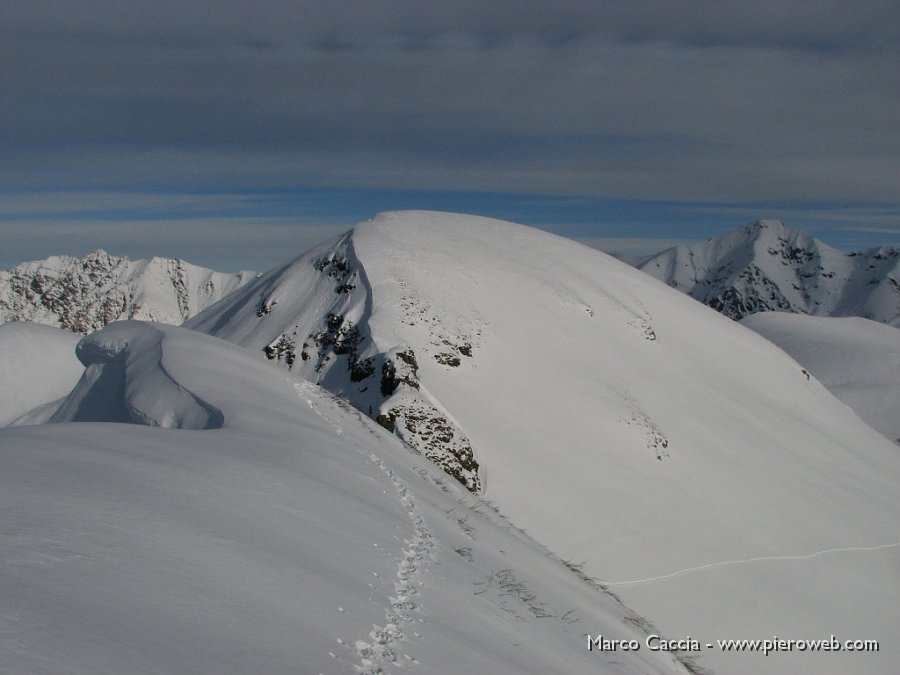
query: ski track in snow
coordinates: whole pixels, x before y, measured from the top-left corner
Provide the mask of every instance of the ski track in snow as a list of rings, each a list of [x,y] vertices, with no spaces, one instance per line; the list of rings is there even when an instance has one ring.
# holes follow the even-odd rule
[[[900,547],[900,542],[863,547],[844,547],[828,549],[802,555],[770,556],[756,557],[752,558],[711,563],[699,566],[684,569],[671,573],[658,576],[635,580],[612,582],[601,581],[603,587],[611,587],[635,585],[665,580],[700,571],[721,567],[765,561],[792,560],[805,560],[833,553],[852,552],[869,552],[892,548]]]
[[[360,447],[368,457],[389,479],[399,495],[413,525],[414,535],[404,541],[403,555],[398,564],[394,584],[394,596],[387,596],[390,603],[385,609],[386,622],[384,626],[373,625],[367,640],[357,640],[354,645],[361,662],[355,669],[362,675],[380,675],[385,673],[384,665],[397,662],[396,644],[405,639],[403,627],[412,622],[417,607],[414,598],[423,582],[416,580],[426,563],[436,561],[435,539],[416,509],[412,494],[407,485],[387,465],[381,457]],[[331,425],[337,435],[344,436],[344,430],[320,412],[312,400],[303,395],[301,386],[295,385],[298,393],[316,414]],[[362,414],[348,406],[347,410],[362,419]],[[404,657],[410,663],[419,663],[413,658],[404,653]],[[376,595],[373,587],[372,599]]]

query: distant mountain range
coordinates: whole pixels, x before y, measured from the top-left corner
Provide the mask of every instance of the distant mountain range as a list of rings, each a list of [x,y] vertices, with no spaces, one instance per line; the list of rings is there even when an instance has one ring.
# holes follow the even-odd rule
[[[859,252],[844,253],[825,244],[806,233],[786,227],[782,221],[765,220],[755,222],[704,242],[670,248],[640,263],[639,269],[736,320],[764,310],[826,316],[858,316],[900,327],[900,250],[887,245]]]
[[[699,243],[673,247],[636,263],[639,269],[737,321],[764,310],[823,316],[857,316],[900,327],[900,250],[889,245],[846,254],[798,230],[787,227],[782,221],[761,220]],[[98,250],[80,259],[62,255],[24,263],[0,274],[0,323],[31,321],[86,334],[118,319],[140,319],[179,325],[258,276],[254,272],[221,273],[176,259],[158,258],[133,261]]]
[[[253,272],[222,273],[196,266],[179,259],[156,258],[134,261],[99,250],[81,259],[67,256],[54,256],[45,260],[26,262],[0,273],[0,323],[26,321],[55,326],[82,334],[90,333],[113,321],[124,319],[140,319],[177,325],[257,276]]]

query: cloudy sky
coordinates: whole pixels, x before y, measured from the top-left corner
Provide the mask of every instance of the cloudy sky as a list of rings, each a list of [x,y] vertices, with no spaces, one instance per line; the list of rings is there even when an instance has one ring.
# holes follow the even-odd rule
[[[297,0],[3,0],[0,9],[0,267],[55,253],[82,254],[98,246],[134,257],[173,255],[222,269],[267,267],[383,209],[424,208],[470,212],[516,220],[623,252],[655,251],[674,241],[706,238],[760,217],[781,218],[841,248],[900,243],[900,11],[897,1],[549,0]]]

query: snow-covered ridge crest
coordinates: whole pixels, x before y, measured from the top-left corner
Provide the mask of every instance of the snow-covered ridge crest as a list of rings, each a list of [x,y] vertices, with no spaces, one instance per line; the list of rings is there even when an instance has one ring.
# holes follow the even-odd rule
[[[826,316],[858,316],[900,327],[900,250],[886,246],[844,254],[804,232],[787,227],[781,220],[761,220],[697,244],[672,247],[641,263],[640,269],[736,320],[761,311],[776,311]]]
[[[113,256],[102,250],[97,250],[81,259],[65,256],[56,256],[43,260],[23,263],[9,270],[0,272],[0,323],[28,321],[55,326],[83,334],[90,333],[113,321],[125,319],[149,320],[177,325],[254,278],[253,272],[222,273],[196,266],[179,259],[157,258],[133,261],[123,256]]]
[[[423,388],[419,376],[419,359],[428,355],[448,367],[457,367],[472,356],[473,336],[439,330],[440,317],[428,315],[427,300],[408,292],[400,301],[410,324],[427,322],[433,333],[427,354],[389,336],[373,332],[373,304],[377,301],[363,263],[357,257],[352,233],[344,234],[270,271],[185,325],[229,339],[264,353],[267,358],[341,396],[443,468],[472,491],[479,491],[481,484],[471,442],[438,401]]]

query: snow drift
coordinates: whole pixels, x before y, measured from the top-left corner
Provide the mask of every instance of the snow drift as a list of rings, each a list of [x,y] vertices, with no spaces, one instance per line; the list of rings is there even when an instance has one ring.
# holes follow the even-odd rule
[[[131,322],[116,322],[104,331],[80,342],[75,353],[86,368],[78,384],[49,422],[83,422],[90,421],[135,423],[166,428],[205,429],[222,427],[224,417],[220,410],[196,396],[175,380],[166,367],[162,351],[164,332],[148,326],[137,332]]]

